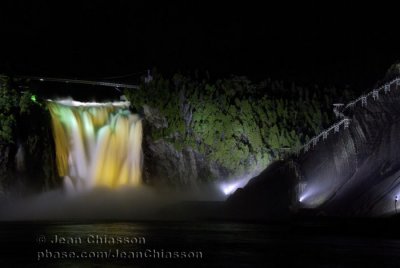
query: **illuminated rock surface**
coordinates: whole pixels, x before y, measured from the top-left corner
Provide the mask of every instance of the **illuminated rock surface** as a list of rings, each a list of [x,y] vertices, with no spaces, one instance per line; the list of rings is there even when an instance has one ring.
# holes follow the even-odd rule
[[[286,181],[288,177],[293,176],[296,183],[292,186],[293,202],[290,206],[315,210],[327,215],[354,216],[375,216],[392,215],[397,212],[396,196],[400,199],[400,122],[400,86],[397,79],[380,84],[378,93],[371,92],[364,100],[360,98],[358,102],[352,103],[342,110],[343,117],[350,119],[350,123],[347,127],[341,126],[339,130],[330,132],[325,138],[320,138],[315,145],[311,144],[307,151],[303,148],[298,157],[287,160],[286,165],[291,168],[282,171],[277,175],[274,168],[268,168],[259,176],[250,181],[248,185],[234,194],[227,203],[234,204],[247,203],[248,207],[258,207],[265,206],[265,213],[276,205],[266,202],[268,198],[263,196],[270,193],[272,202],[274,196],[278,197],[285,196],[287,189],[280,187],[278,181],[282,180]],[[282,213],[286,212],[287,208],[282,208]]]

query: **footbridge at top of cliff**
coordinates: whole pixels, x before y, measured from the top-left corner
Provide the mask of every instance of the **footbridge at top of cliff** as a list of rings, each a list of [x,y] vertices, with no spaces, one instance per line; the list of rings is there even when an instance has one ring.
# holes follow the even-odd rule
[[[38,95],[44,98],[69,97],[73,97],[74,99],[87,100],[119,99],[123,94],[123,90],[128,89],[137,90],[141,87],[137,84],[116,82],[111,80],[103,79],[105,80],[88,80],[80,79],[60,78],[36,76],[13,76],[13,77],[21,91],[25,91],[25,88],[34,89]],[[145,77],[145,81],[149,81],[149,75]]]
[[[53,82],[69,84],[73,84],[88,85],[97,86],[108,87],[116,89],[126,88],[135,89],[139,89],[138,85],[127,84],[123,83],[119,83],[103,81],[85,80],[78,79],[56,78],[45,77],[33,76],[17,76],[14,78],[22,79],[26,79],[38,81],[43,82]]]

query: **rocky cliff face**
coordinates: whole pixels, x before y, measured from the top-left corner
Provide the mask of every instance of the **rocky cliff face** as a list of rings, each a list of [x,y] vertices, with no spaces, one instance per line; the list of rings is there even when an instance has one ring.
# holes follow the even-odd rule
[[[144,170],[145,181],[174,185],[191,185],[217,179],[226,179],[244,176],[260,172],[273,160],[280,159],[288,148],[299,145],[331,122],[333,100],[351,94],[347,89],[341,91],[331,88],[321,88],[317,86],[306,88],[269,79],[260,83],[254,83],[243,77],[235,77],[213,81],[206,79],[192,78],[178,74],[168,79],[156,74],[152,81],[141,85],[139,89],[125,91],[126,98],[130,101],[134,109],[143,115],[145,124],[143,149],[145,154]]]
[[[365,98],[366,102],[362,106],[362,101],[348,108],[343,112],[353,121],[344,135],[337,136],[336,147],[342,147],[342,159],[338,162],[340,154],[335,156],[336,169],[338,173],[335,179],[330,179],[334,190],[322,207],[327,211],[333,213],[356,215],[381,215],[394,213],[396,209],[395,199],[400,192],[400,145],[398,137],[400,133],[400,126],[399,122],[400,116],[400,84],[396,81],[384,89],[379,91],[375,98],[371,95]],[[304,162],[312,161],[310,156],[310,160]]]
[[[202,154],[189,147],[184,147],[180,149],[176,148],[173,143],[168,142],[163,139],[158,139],[154,140],[152,134],[155,130],[158,132],[167,127],[168,123],[165,117],[161,115],[157,109],[144,105],[141,110],[144,122],[144,139],[143,146],[144,158],[143,169],[144,167],[143,178],[144,182],[151,185],[174,187],[175,188],[192,188],[210,181],[214,178],[223,178],[229,175],[229,171],[223,167],[214,162],[210,161]]]
[[[392,215],[397,212],[399,208],[396,200],[400,198],[400,80],[385,80],[378,84],[376,89],[347,104],[341,111],[341,116],[338,121],[346,118],[350,120],[348,126],[341,125],[337,128],[333,127],[326,135],[319,136],[314,143],[309,144],[308,150],[303,149],[297,157],[287,160],[288,165],[292,166],[296,171],[293,175],[297,181],[293,185],[295,200],[292,206],[317,210],[328,215],[353,216],[373,216]],[[289,168],[285,175],[276,176],[268,171],[264,173],[264,178],[279,180],[291,172]],[[250,183],[241,191],[255,194]],[[239,203],[241,199],[239,191],[230,198]],[[387,76],[392,79],[397,76],[399,72],[391,73]],[[390,70],[399,70],[397,65]],[[263,187],[268,187],[265,182]],[[277,187],[278,196],[280,190]]]
[[[399,122],[400,116],[400,86],[397,80],[387,81],[370,94],[362,96],[358,101],[350,103],[342,111],[343,115],[351,120],[348,129],[342,129],[301,156],[297,159],[305,186],[302,193],[304,197],[302,201],[305,207],[317,207],[332,215],[379,215],[390,214],[396,210],[395,203],[395,198],[400,192],[400,145],[398,137],[400,133],[400,126]]]

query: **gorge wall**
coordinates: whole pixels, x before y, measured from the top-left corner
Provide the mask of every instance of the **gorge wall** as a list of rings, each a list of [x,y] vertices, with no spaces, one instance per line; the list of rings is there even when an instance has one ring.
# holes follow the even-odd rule
[[[280,176],[268,169],[252,180],[243,188],[231,196],[228,201],[228,207],[233,208],[239,203],[243,203],[246,199],[247,208],[255,212],[251,215],[255,217],[256,213],[270,211],[275,207],[273,202],[258,202],[256,196],[265,196],[265,190],[272,196],[283,197],[287,206],[281,209],[281,214],[286,216],[289,210],[295,212],[299,209],[307,209],[316,214],[335,216],[388,216],[396,214],[398,210],[397,200],[400,196],[400,145],[399,141],[400,131],[400,79],[394,77],[399,77],[399,65],[395,65],[388,74],[385,79],[377,84],[374,90],[366,92],[357,99],[348,103],[338,110],[338,121],[348,120],[346,124],[336,124],[312,139],[302,148],[280,164]],[[288,188],[277,188],[272,185],[283,179],[287,182]]]
[[[151,82],[142,84],[139,90],[126,90],[125,95],[135,110],[144,116],[144,178],[151,183],[177,186],[190,185],[218,180],[233,180],[257,174],[274,160],[282,158],[289,149],[300,145],[327,126],[333,121],[332,104],[345,98],[351,98],[353,93],[349,90],[340,90],[329,87],[325,88],[316,86],[304,87],[271,80],[254,83],[243,77],[235,77],[213,81],[207,77],[195,79],[179,74],[167,79],[156,73]]]
[[[363,95],[358,101],[349,103],[342,111],[342,115],[350,119],[349,127],[338,132],[300,156],[297,160],[304,185],[300,196],[304,196],[301,201],[303,206],[322,209],[328,214],[339,215],[382,215],[394,213],[396,209],[395,198],[400,194],[400,163],[399,159],[400,111],[399,107],[400,99],[400,80],[392,80],[385,83],[367,95]]]
[[[332,122],[331,106],[333,102],[351,95],[351,91],[313,86],[308,88],[269,79],[261,82],[254,83],[243,77],[235,77],[217,80],[212,80],[208,77],[199,77],[193,78],[179,74],[167,79],[155,73],[153,81],[141,83],[139,90],[128,89],[123,93],[131,103],[131,109],[143,118],[143,151],[144,155],[143,180],[145,184],[179,188],[196,187],[202,184],[257,174],[273,160],[282,158],[289,148],[299,146]],[[1,88],[2,95],[0,113],[4,118],[2,122],[0,140],[4,149],[0,155],[2,188],[9,188],[19,184],[23,185],[34,184],[26,188],[41,191],[59,186],[62,181],[56,169],[54,140],[52,136],[50,114],[43,99],[26,83],[4,76]]]

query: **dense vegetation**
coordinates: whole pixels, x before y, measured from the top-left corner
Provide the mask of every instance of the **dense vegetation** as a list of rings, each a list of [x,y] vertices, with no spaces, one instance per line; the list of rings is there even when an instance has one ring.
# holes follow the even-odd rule
[[[0,138],[0,142],[3,144],[14,144],[15,140],[16,122],[19,117],[29,113],[32,103],[31,98],[33,93],[26,91],[21,94],[17,93],[17,91],[11,87],[11,82],[9,77],[5,76],[0,76]]]
[[[56,185],[57,175],[54,168],[54,156],[49,115],[45,105],[37,101],[33,92],[29,90],[16,90],[17,83],[6,76],[0,76],[0,145],[1,149],[0,154],[0,185],[15,185],[17,177],[20,183],[24,179],[30,180],[23,184],[41,189]],[[17,163],[16,154],[23,158],[23,163]]]
[[[190,147],[235,173],[256,168],[263,168],[273,159],[279,158],[282,152],[300,145],[334,121],[334,116],[332,112],[332,104],[338,101],[348,100],[352,97],[349,90],[338,90],[334,88],[320,88],[316,86],[309,88],[293,85],[287,85],[280,81],[267,80],[260,83],[253,83],[244,77],[235,77],[213,81],[206,78],[196,80],[178,73],[168,80],[155,72],[152,82],[142,83],[140,90],[126,90],[125,94],[137,109],[145,105],[158,109],[167,119],[168,126],[163,129],[152,131],[153,140],[163,139],[172,143],[179,150],[185,147]]]

